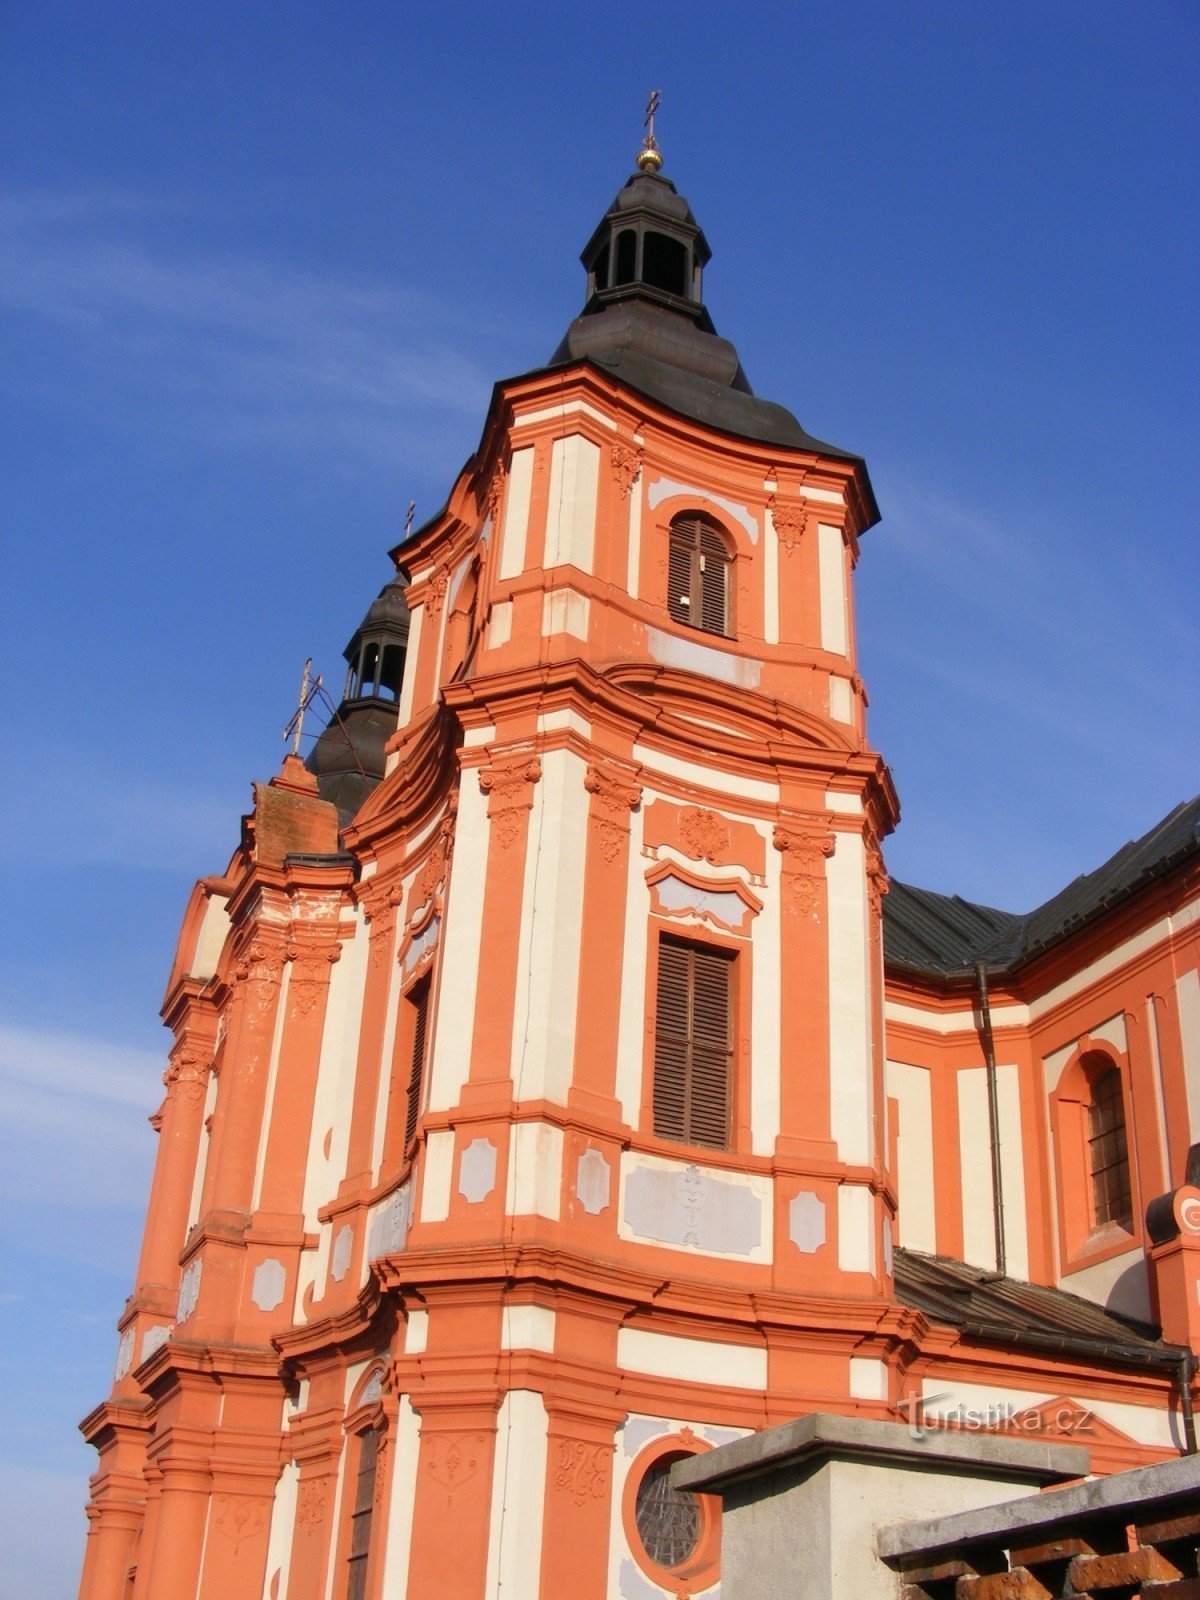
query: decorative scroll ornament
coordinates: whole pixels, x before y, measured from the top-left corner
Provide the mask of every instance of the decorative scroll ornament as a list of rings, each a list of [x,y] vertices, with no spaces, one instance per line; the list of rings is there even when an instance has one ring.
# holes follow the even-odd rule
[[[768,504],[776,534],[790,556],[799,545],[807,526],[807,507],[799,503],[783,504],[773,495]]]
[[[611,464],[613,475],[623,498],[629,498],[634,483],[642,471],[642,452],[628,444],[616,440],[611,447]]]
[[[289,988],[289,1000],[301,1016],[307,1016],[313,1011],[329,982],[331,966],[340,959],[340,946],[335,945],[327,949],[307,953],[294,959],[291,982]]]
[[[591,1444],[572,1438],[565,1438],[557,1441],[558,1458],[555,1469],[554,1486],[568,1493],[577,1506],[582,1506],[590,1499],[602,1499],[607,1491],[612,1446]]]
[[[540,760],[533,755],[506,765],[479,769],[480,788],[489,798],[488,813],[496,837],[502,848],[508,849],[517,838],[521,825],[521,815],[532,808],[532,786],[541,779],[542,771]]]
[[[498,465],[490,481],[485,498],[485,515],[494,530],[498,526],[501,505],[503,497],[506,479],[505,471],[503,465]]]
[[[428,905],[444,882],[453,846],[454,828],[454,817],[450,813],[442,820],[435,840],[417,883],[412,908],[415,913]]]
[[[265,1509],[261,1502],[251,1502],[232,1495],[220,1495],[215,1502],[214,1525],[220,1533],[232,1542],[235,1559],[242,1544],[246,1539],[260,1535],[265,1525]]]
[[[482,1433],[461,1433],[431,1437],[422,1452],[427,1473],[445,1492],[448,1505],[452,1503],[455,1493],[478,1472],[480,1454],[486,1442]]]
[[[622,773],[592,764],[588,766],[584,780],[585,789],[595,797],[594,810],[600,850],[604,859],[611,863],[616,859],[628,834],[628,815],[640,802],[642,794],[641,786],[626,779]]]
[[[284,962],[294,959],[298,952],[297,947],[292,943],[276,945],[254,939],[249,950],[236,964],[234,975],[237,983],[248,985],[248,994],[259,1013],[265,1013],[270,1007],[281,979]]]
[[[882,911],[882,899],[889,891],[889,880],[878,845],[870,844],[867,853],[867,884],[871,910],[873,917],[878,918]]]
[[[711,810],[692,809],[683,814],[679,827],[680,837],[686,852],[692,858],[704,860],[714,865],[728,852],[730,845],[730,835],[728,827],[723,819]]]
[[[445,599],[449,582],[449,568],[444,565],[436,570],[430,578],[424,601],[430,616],[440,615]]]
[[[191,1049],[185,1049],[172,1056],[170,1065],[162,1077],[168,1093],[195,1103],[203,1099],[206,1091],[208,1072],[208,1065],[199,1053]]]
[[[403,895],[403,888],[397,881],[385,889],[379,888],[363,898],[363,908],[370,925],[370,964],[377,969],[383,965],[390,945]]]
[[[296,1520],[306,1535],[310,1536],[319,1529],[324,1520],[328,1489],[328,1480],[324,1478],[310,1478],[300,1482]]]
[[[820,886],[824,879],[824,861],[834,854],[836,843],[834,834],[819,824],[806,826],[798,823],[786,826],[776,826],[773,835],[773,846],[783,854],[784,884],[792,909],[806,915],[815,908]]]

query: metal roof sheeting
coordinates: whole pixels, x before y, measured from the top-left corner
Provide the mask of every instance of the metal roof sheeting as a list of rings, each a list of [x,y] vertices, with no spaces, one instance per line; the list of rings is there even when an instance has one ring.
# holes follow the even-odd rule
[[[897,1299],[936,1323],[948,1325],[979,1339],[1009,1345],[1093,1354],[1101,1359],[1167,1366],[1178,1362],[1187,1352],[1164,1342],[1153,1327],[1119,1315],[1067,1291],[1013,1279],[949,1258],[897,1248],[894,1253],[894,1275]]]
[[[1034,911],[1021,916],[894,881],[884,902],[884,944],[886,961],[890,967],[941,978],[969,976],[980,959],[995,973],[1015,970],[1132,894],[1200,848],[1200,801],[1199,797],[1181,804],[1141,838],[1126,844],[1098,869],[1080,877]]]

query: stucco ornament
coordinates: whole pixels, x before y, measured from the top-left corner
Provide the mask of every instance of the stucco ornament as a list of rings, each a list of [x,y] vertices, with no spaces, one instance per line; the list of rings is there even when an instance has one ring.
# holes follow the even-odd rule
[[[825,877],[824,861],[835,853],[836,837],[823,823],[794,821],[774,828],[773,845],[783,856],[783,877],[785,905],[796,912],[807,914],[815,908],[820,887]]]
[[[680,837],[686,853],[692,858],[704,860],[715,865],[729,851],[730,837],[728,826],[720,816],[708,809],[690,809],[682,814],[679,827]]]
[[[599,1499],[606,1494],[612,1447],[607,1445],[595,1445],[581,1440],[564,1438],[557,1441],[557,1459],[554,1478],[555,1487],[568,1493],[578,1507],[584,1505],[588,1499]]]
[[[802,1190],[789,1201],[789,1239],[801,1253],[813,1254],[825,1244],[827,1235],[826,1207],[815,1192]]]
[[[485,499],[485,519],[494,529],[498,526],[506,479],[505,467],[501,463],[496,468],[489,483]]]
[[[615,441],[611,448],[611,460],[613,476],[623,498],[629,498],[633,485],[642,470],[642,452],[634,447],[621,441]]]
[[[641,802],[642,788],[618,771],[594,764],[587,767],[584,782],[585,789],[594,796],[593,811],[601,855],[609,864],[617,858],[629,832],[628,815]]]
[[[807,507],[802,503],[782,503],[773,495],[768,504],[776,534],[787,553],[791,555],[800,543],[807,525]]]
[[[522,813],[532,809],[532,787],[542,776],[541,761],[535,756],[528,756],[514,761],[480,769],[479,780],[481,791],[488,796],[488,815],[501,848],[509,849],[520,831]]]

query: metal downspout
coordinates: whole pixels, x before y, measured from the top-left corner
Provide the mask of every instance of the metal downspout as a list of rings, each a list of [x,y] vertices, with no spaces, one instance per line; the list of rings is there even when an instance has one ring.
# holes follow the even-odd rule
[[[1198,1450],[1196,1427],[1191,1390],[1192,1381],[1196,1368],[1196,1357],[1189,1354],[1180,1357],[1177,1368],[1177,1374],[1180,1402],[1180,1411],[1184,1440],[1184,1455],[1196,1455]]]
[[[981,960],[976,963],[976,972],[981,1019],[981,1032],[985,1055],[988,1107],[989,1114],[996,1270],[1001,1276],[1007,1273],[1002,1174],[1000,1155],[1000,1138],[997,1072],[987,984],[986,963]]]

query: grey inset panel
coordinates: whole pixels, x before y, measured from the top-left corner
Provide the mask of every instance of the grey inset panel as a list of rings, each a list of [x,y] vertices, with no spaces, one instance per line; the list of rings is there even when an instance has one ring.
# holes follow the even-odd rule
[[[749,1256],[762,1241],[762,1203],[756,1195],[744,1187],[717,1179],[693,1165],[680,1172],[634,1165],[626,1183],[624,1221],[637,1235],[671,1245],[688,1246],[715,1253]]]

